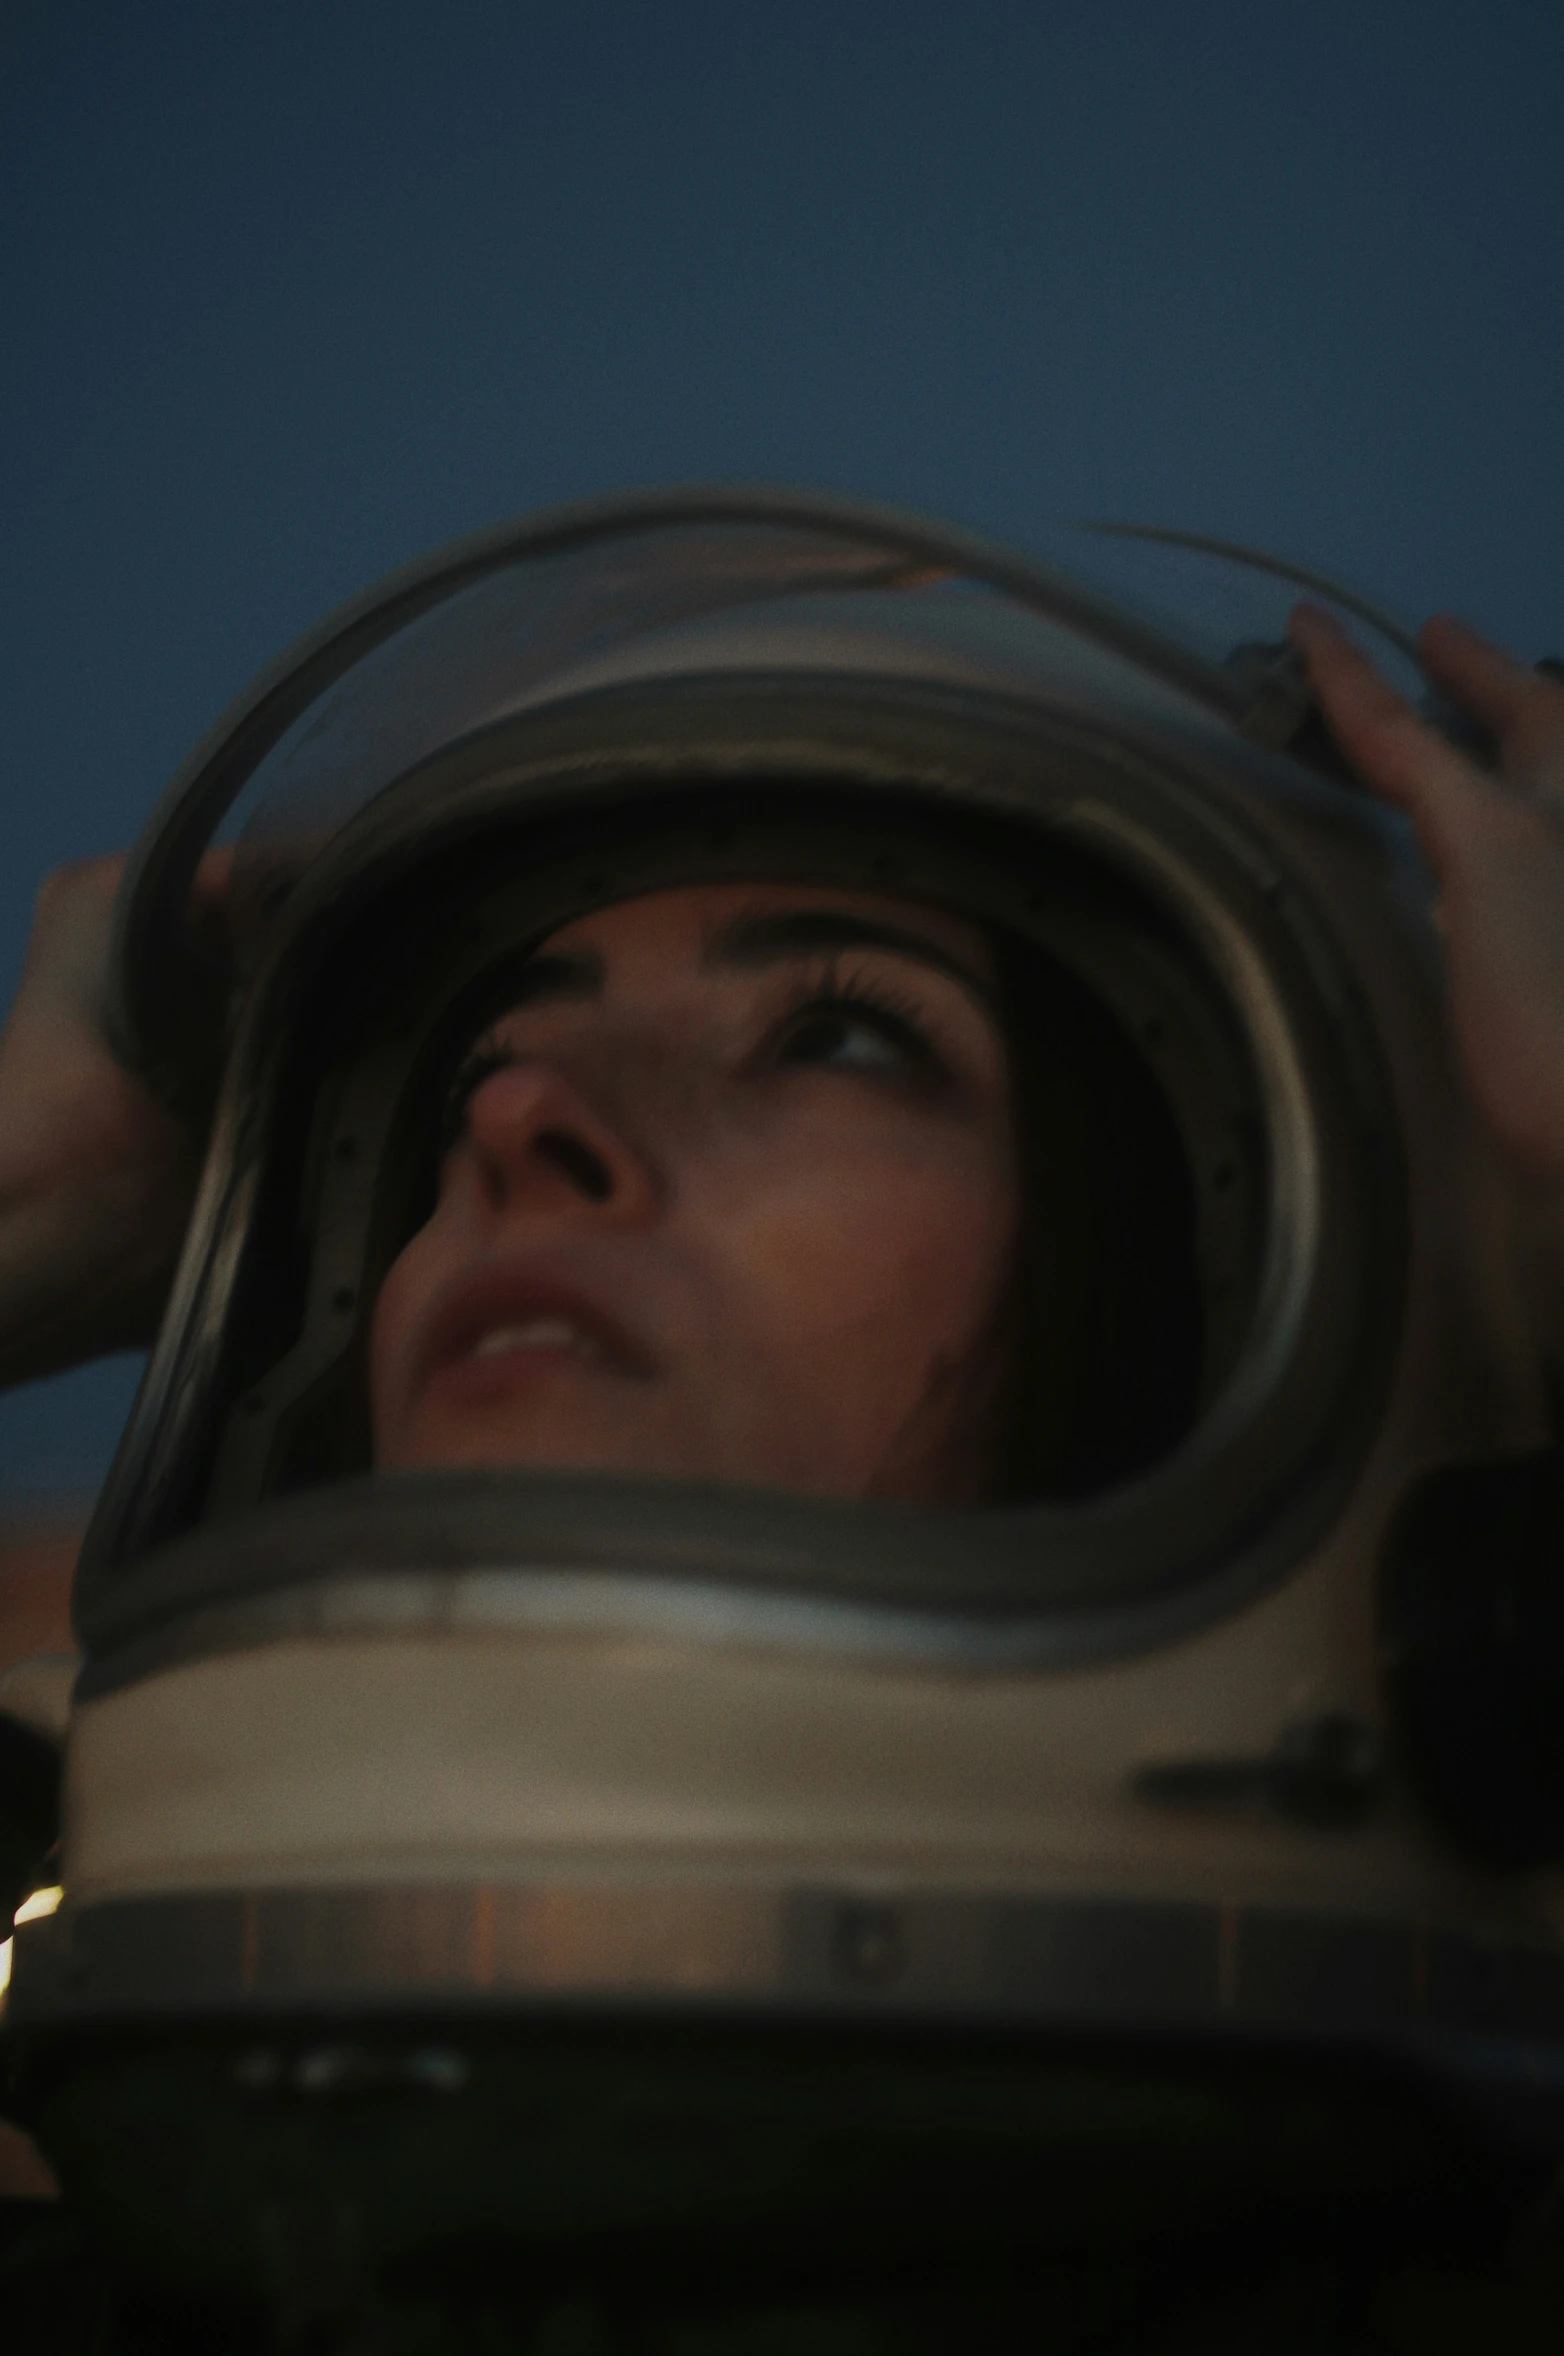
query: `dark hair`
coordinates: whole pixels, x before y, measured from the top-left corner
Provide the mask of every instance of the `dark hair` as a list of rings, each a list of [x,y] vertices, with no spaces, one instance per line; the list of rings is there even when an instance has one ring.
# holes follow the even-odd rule
[[[1193,1424],[1200,1398],[1204,1336],[1194,1191],[1187,1153],[1167,1097],[1126,1029],[1092,990],[1034,946],[1001,936],[994,943],[1006,1030],[1012,1047],[1026,1223],[1022,1241],[1023,1311],[1016,1407],[1004,1488],[1011,1498],[1079,1498],[1133,1476],[1167,1453]]]

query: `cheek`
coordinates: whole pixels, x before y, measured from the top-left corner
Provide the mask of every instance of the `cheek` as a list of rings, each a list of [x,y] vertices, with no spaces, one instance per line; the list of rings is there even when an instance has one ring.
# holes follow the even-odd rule
[[[1019,1185],[1008,1135],[891,1136],[873,1140],[827,1134],[771,1157],[764,1179],[729,1224],[733,1259],[748,1288],[765,1299],[776,1322],[792,1335],[826,1338],[872,1329],[892,1350],[960,1344],[987,1318],[1014,1259],[1020,1223]]]

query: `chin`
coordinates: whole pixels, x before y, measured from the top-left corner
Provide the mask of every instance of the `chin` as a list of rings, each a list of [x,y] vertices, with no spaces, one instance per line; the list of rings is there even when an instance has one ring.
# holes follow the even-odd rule
[[[558,1422],[516,1424],[470,1423],[433,1418],[417,1423],[401,1442],[377,1456],[378,1470],[457,1468],[524,1469],[566,1472],[593,1471],[672,1476],[698,1469],[672,1459],[670,1452],[634,1435],[580,1425],[570,1428]]]

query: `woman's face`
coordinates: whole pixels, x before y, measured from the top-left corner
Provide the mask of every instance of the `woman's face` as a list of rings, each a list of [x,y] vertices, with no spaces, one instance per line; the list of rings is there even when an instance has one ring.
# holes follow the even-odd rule
[[[977,929],[919,903],[861,892],[760,882],[665,890],[599,910],[557,931],[540,949],[523,1000],[484,1033],[457,1079],[435,1210],[386,1275],[372,1324],[370,1385],[379,1466],[531,1465],[740,1480],[846,1497],[945,1503],[976,1501],[993,1485],[1015,1356],[1012,1311],[1020,1213],[1008,1056],[991,1005],[991,963]]]

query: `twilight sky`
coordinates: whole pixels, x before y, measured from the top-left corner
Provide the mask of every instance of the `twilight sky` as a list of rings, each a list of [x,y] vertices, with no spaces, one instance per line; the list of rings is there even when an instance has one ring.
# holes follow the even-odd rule
[[[250,674],[329,605],[436,541],[533,505],[661,478],[775,478],[900,500],[1060,557],[1066,518],[1123,514],[1264,543],[1335,570],[1409,617],[1449,603],[1531,656],[1564,646],[1564,11],[1555,0],[1090,0],[658,0],[271,1],[244,8],[184,0],[6,0],[0,11],[0,515],[4,515],[0,982],[10,995],[36,881],[51,863],[126,841],[176,760]],[[91,1487],[104,1466],[136,1369],[119,1362],[0,1398],[0,1500]]]

